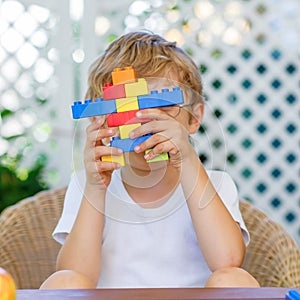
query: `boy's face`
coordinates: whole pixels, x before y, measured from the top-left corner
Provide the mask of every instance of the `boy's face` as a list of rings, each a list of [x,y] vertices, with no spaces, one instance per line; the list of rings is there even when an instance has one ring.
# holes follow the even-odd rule
[[[186,129],[191,134],[195,133],[198,129],[200,125],[203,113],[203,105],[199,103],[194,103],[192,99],[188,99],[186,94],[184,91],[184,104],[183,102],[184,107],[180,108],[178,105],[166,107],[156,108],[172,117],[182,124]],[[172,88],[180,86],[180,83],[178,82],[176,74],[174,76],[172,73],[168,75],[168,78],[146,78],[148,83],[149,91],[156,90],[160,91],[165,88],[172,89]],[[193,94],[192,92],[188,94]]]
[[[188,134],[192,134],[196,132],[199,128],[203,111],[203,106],[199,103],[195,103],[194,105],[188,106],[181,108],[177,106],[154,108],[161,112],[166,114],[173,118],[177,121],[181,123],[188,132]],[[171,89],[180,85],[176,80],[175,76],[172,78],[144,78],[147,80],[149,91],[157,90],[160,91],[165,88]],[[134,152],[125,153],[126,164],[135,165],[140,167],[144,167],[149,168],[149,164],[145,161],[143,153],[137,154]],[[184,99],[184,105],[188,104],[192,104],[192,99]],[[160,164],[164,165],[167,163],[164,161],[160,163],[155,163],[158,168]]]

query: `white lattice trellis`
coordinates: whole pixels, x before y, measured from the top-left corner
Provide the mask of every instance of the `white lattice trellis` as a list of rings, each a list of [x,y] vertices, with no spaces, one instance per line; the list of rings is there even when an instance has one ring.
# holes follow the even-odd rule
[[[18,172],[26,177],[26,170],[31,168],[40,153],[45,153],[49,158],[47,169],[44,174],[45,180],[49,185],[63,185],[68,182],[70,168],[67,164],[62,169],[63,162],[71,156],[72,134],[72,123],[68,109],[72,96],[72,81],[71,37],[71,27],[69,13],[69,6],[68,2],[60,3],[56,1],[45,4],[40,1],[28,0],[19,1],[5,0],[0,2],[0,35],[1,39],[0,48],[0,109],[7,112],[0,122],[0,155],[6,152],[11,158],[15,157],[18,153],[25,156],[18,168]],[[13,139],[8,144],[7,139],[15,136],[20,136]]]

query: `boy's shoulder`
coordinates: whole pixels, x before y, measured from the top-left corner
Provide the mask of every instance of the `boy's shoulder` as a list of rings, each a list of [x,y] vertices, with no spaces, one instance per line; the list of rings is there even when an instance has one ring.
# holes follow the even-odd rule
[[[211,180],[226,181],[233,181],[233,180],[229,173],[224,170],[218,170],[210,169],[206,169],[206,171],[208,175]]]
[[[219,170],[206,170],[212,184],[220,196],[224,203],[229,203],[238,201],[238,190],[236,185],[233,179],[230,175],[230,174],[225,171]]]
[[[233,182],[233,180],[231,176],[230,176],[228,172],[222,170],[206,169],[206,171],[209,177],[212,182],[228,182],[226,183]],[[86,170],[82,169],[77,171],[73,174],[71,181],[73,181],[77,182],[77,184],[85,186],[84,185],[86,180],[85,171]],[[117,170],[113,172],[114,177],[119,178],[120,176],[120,170]]]

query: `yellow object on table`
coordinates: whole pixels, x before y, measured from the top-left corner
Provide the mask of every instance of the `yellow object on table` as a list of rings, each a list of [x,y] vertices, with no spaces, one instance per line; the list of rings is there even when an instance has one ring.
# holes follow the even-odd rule
[[[1,268],[0,269],[0,300],[15,300],[16,298],[16,288],[14,280],[12,277],[5,269]]]

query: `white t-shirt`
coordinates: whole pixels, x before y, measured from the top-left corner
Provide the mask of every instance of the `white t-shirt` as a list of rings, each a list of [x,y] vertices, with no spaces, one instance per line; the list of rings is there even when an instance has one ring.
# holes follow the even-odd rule
[[[195,232],[183,191],[180,184],[168,201],[158,208],[142,208],[131,199],[122,183],[120,170],[113,172],[111,183],[108,189],[106,198],[105,219],[102,247],[102,264],[98,287],[113,288],[160,287],[203,287],[208,277],[211,273],[204,259],[198,244]],[[53,233],[54,239],[63,244],[67,235],[71,230],[81,202],[85,184],[85,174],[82,170],[73,177],[67,191],[62,215]],[[245,244],[249,243],[249,235],[239,210],[238,196],[236,187],[232,179],[227,173],[219,171],[207,171],[211,181],[234,220],[240,224]]]

